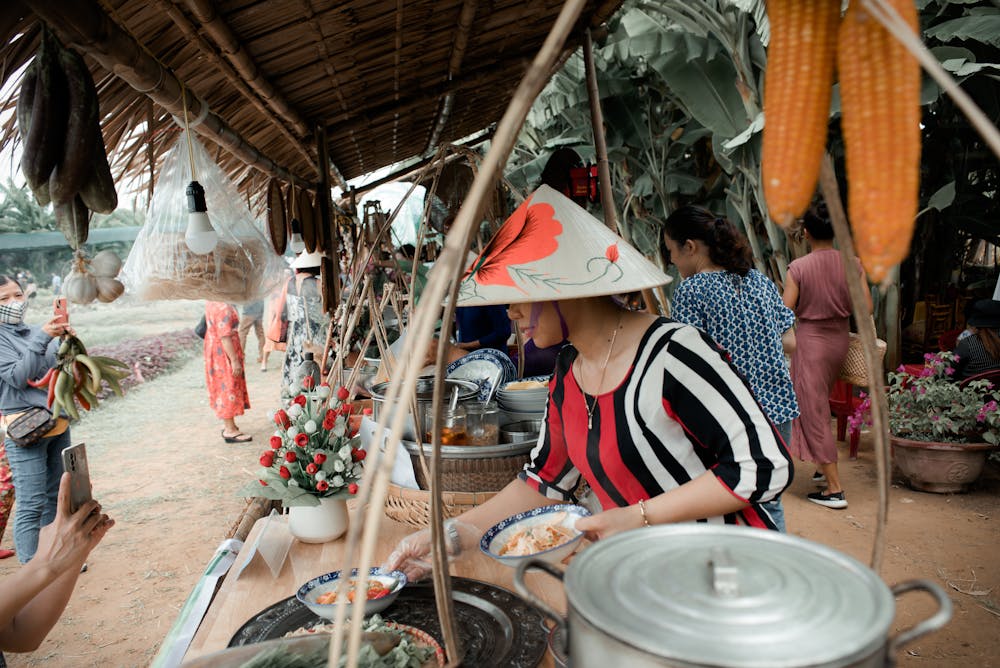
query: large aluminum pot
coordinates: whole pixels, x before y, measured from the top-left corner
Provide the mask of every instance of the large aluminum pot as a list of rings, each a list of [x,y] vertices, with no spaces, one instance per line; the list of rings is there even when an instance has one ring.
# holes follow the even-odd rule
[[[951,603],[944,591],[933,583],[916,579],[888,588],[876,574],[855,559],[820,544],[776,532],[740,527],[684,523],[640,529],[619,534],[594,544],[573,559],[565,573],[539,559],[520,564],[515,574],[515,586],[519,594],[564,628],[554,636],[567,639],[566,653],[573,668],[624,666],[631,668],[673,667],[758,668],[882,668],[893,665],[899,647],[941,627],[951,618]],[[925,590],[939,602],[934,616],[893,637],[888,637],[895,612],[894,596],[913,590]],[[525,573],[532,569],[543,570],[563,580],[568,604],[568,617],[563,619],[525,586]]]
[[[434,378],[421,377],[417,379],[416,394],[416,406],[417,418],[415,422],[407,405],[407,417],[401,438],[412,441],[422,440],[425,434],[430,431],[432,421],[431,412],[433,400]],[[477,400],[479,387],[475,382],[459,379],[445,379],[444,399],[445,405],[449,402],[453,392],[457,389],[459,393],[458,397],[460,404]],[[374,418],[378,420],[382,411],[390,410],[385,403],[385,399],[390,383],[386,381],[373,385],[370,390],[373,401]],[[415,425],[421,425],[419,434]]]

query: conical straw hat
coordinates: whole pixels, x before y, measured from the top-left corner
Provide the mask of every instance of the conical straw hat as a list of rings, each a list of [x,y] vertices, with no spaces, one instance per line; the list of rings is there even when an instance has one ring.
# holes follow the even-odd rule
[[[488,305],[572,299],[626,293],[665,284],[673,280],[635,249],[580,206],[550,187],[543,185],[528,197],[505,222],[483,251],[467,269],[462,279],[458,299],[458,306]]]

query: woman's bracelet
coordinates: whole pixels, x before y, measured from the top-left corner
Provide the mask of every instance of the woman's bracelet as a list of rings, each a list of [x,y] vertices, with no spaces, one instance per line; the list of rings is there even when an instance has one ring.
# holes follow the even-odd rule
[[[638,506],[640,510],[641,515],[644,526],[648,527],[652,526],[648,519],[646,511],[645,502],[643,499],[638,499]]]

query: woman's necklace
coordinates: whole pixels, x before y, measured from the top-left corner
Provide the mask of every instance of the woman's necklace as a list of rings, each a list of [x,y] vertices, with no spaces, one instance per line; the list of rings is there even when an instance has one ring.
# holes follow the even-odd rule
[[[588,431],[592,429],[592,419],[598,400],[597,394],[599,393],[604,380],[607,366],[611,356],[616,338],[621,325],[623,313],[619,313],[618,321],[612,335],[605,360],[602,369],[599,382],[592,402],[587,399],[586,392],[584,396],[588,420],[587,425]],[[580,364],[581,372],[583,364],[581,358]]]

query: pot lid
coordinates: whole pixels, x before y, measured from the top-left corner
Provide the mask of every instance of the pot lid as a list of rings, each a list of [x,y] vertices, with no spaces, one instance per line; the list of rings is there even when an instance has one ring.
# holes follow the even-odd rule
[[[867,656],[883,645],[894,615],[894,600],[890,591],[875,573],[851,557],[816,543],[776,532],[743,527],[696,524],[651,527],[622,533],[593,544],[572,561],[565,577],[566,594],[572,611],[617,640],[650,654],[686,664],[734,667],[778,667],[843,665]]]

